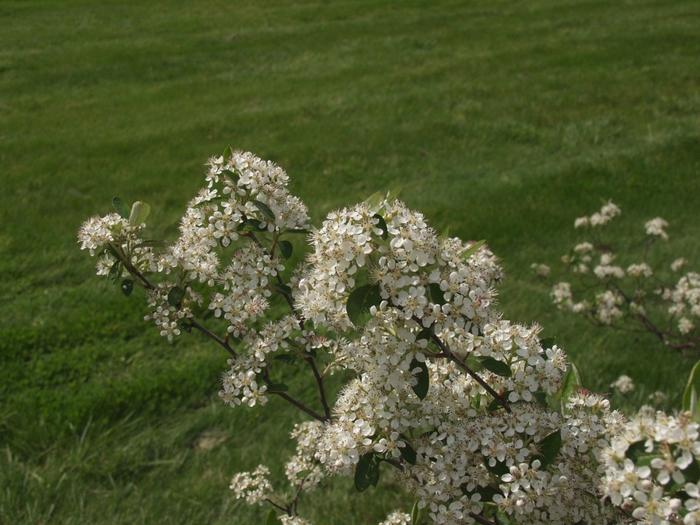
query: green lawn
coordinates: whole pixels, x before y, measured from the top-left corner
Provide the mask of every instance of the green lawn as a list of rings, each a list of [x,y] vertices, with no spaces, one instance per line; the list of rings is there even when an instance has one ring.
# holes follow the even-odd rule
[[[601,391],[622,372],[635,378],[637,392],[617,405],[630,410],[659,388],[676,400],[693,359],[663,351],[650,336],[637,339],[599,331],[552,308],[545,285],[530,274],[531,261],[553,261],[574,242],[573,217],[596,210],[602,199],[613,198],[623,209],[620,236],[639,231],[642,221],[660,214],[671,222],[668,250],[700,263],[700,6],[694,1],[577,1],[229,2],[205,0],[196,2],[0,2],[0,446],[0,523],[259,523],[263,514],[233,502],[227,488],[231,474],[266,461],[280,478],[283,458],[291,449],[285,431],[302,418],[275,400],[263,410],[229,409],[215,399],[226,356],[193,334],[169,346],[143,318],[145,305],[136,298],[127,299],[93,275],[92,260],[78,250],[74,234],[84,217],[108,211],[112,195],[151,202],[153,220],[169,235],[188,198],[201,183],[205,158],[231,144],[277,161],[289,171],[295,191],[311,205],[316,222],[330,209],[359,200],[379,189],[399,188],[406,203],[425,212],[434,226],[469,239],[487,239],[508,273],[499,298],[508,317],[525,322],[539,321],[581,367],[587,387]],[[347,481],[323,489],[303,509],[315,523],[363,524],[376,522],[395,506],[411,504],[388,482],[358,498]],[[225,435],[226,443],[205,452],[194,445],[205,431]],[[293,387],[313,393],[299,381]]]

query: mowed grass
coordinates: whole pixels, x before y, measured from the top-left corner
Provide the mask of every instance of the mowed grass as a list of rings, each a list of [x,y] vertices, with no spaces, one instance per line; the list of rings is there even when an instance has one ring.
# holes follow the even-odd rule
[[[700,7],[696,2],[608,1],[336,2],[3,2],[0,6],[0,352],[0,523],[260,523],[265,513],[233,502],[226,487],[233,473],[267,462],[281,482],[283,460],[292,449],[286,433],[301,416],[275,400],[262,410],[228,409],[215,399],[226,356],[194,334],[170,345],[141,319],[146,309],[137,294],[129,299],[93,276],[92,261],[78,250],[74,236],[83,218],[108,211],[112,195],[151,202],[158,233],[170,236],[187,200],[201,183],[205,158],[231,144],[277,161],[289,171],[294,189],[309,205],[317,222],[329,211],[390,187],[410,205],[423,211],[436,228],[469,239],[487,239],[508,273],[499,298],[508,319],[541,323],[578,364],[589,389],[603,391],[622,372],[634,377],[638,390],[628,398],[612,397],[617,406],[630,411],[659,388],[676,401],[694,357],[664,352],[653,338],[605,333],[552,309],[546,284],[530,275],[531,261],[553,262],[575,241],[572,218],[595,210],[603,199],[612,198],[624,209],[617,232],[621,239],[640,233],[642,221],[660,214],[671,222],[668,259],[685,254],[698,268],[700,224]],[[322,488],[301,508],[314,523],[375,524],[392,508],[412,504],[387,476],[380,487],[358,497],[347,480]],[[227,439],[212,450],[201,450],[198,439],[209,434]],[[312,388],[301,374],[290,387],[313,401]]]

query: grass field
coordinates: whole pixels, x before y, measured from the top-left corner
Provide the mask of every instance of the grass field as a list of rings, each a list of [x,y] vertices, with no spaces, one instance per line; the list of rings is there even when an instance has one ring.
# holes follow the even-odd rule
[[[230,475],[263,462],[279,467],[290,448],[284,431],[301,418],[275,400],[263,411],[229,410],[215,399],[225,356],[193,334],[170,346],[143,320],[144,306],[93,277],[92,261],[77,249],[75,234],[84,217],[108,211],[112,195],[153,203],[153,218],[167,235],[201,179],[205,158],[231,144],[277,161],[289,171],[295,192],[310,203],[316,220],[335,207],[357,201],[378,190],[397,187],[408,204],[423,211],[435,227],[469,239],[487,239],[508,273],[499,298],[508,318],[543,324],[581,367],[587,387],[601,391],[623,371],[636,380],[637,392],[617,405],[630,410],[659,388],[676,400],[693,359],[663,352],[651,337],[637,339],[599,331],[552,309],[545,285],[531,277],[530,262],[555,260],[573,241],[572,218],[596,209],[604,198],[613,198],[623,209],[620,236],[637,231],[642,221],[660,214],[671,222],[668,250],[700,263],[700,5],[693,1],[576,1],[232,2],[205,0],[197,2],[0,2],[0,360],[0,523],[259,523],[263,514],[234,503],[227,491]],[[357,498],[348,482],[319,491],[304,511],[316,524],[376,524],[393,506],[410,504],[390,482]],[[226,442],[208,451],[196,446],[203,435],[225,436]]]

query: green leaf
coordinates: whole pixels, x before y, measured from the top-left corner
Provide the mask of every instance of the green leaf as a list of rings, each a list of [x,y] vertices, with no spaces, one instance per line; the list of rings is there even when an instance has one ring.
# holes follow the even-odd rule
[[[116,284],[121,274],[121,262],[116,260],[110,269],[108,276],[108,279],[112,281]]]
[[[274,360],[286,363],[292,363],[296,361],[297,360],[297,356],[293,354],[278,354],[273,356]]]
[[[132,226],[136,226],[144,224],[150,213],[150,205],[141,201],[137,201],[133,203],[129,216],[129,222]]]
[[[277,292],[281,294],[286,296],[290,296],[292,292],[292,288],[287,285],[283,283],[273,283],[272,288]]]
[[[556,430],[548,435],[539,442],[539,447],[541,455],[541,461],[542,465],[541,468],[544,469],[554,461],[558,455],[562,444],[562,440],[560,430]]]
[[[373,217],[374,218],[378,220],[378,224],[377,226],[382,230],[382,234],[381,235],[382,239],[387,239],[388,237],[388,229],[387,224],[384,218],[380,214],[376,213],[375,213]]]
[[[400,453],[402,458],[410,464],[415,466],[417,458],[417,452],[412,448],[410,444],[406,443],[405,444],[404,448],[400,448]]]
[[[475,242],[464,251],[461,256],[462,260],[466,261],[473,255],[485,244],[486,240],[481,240],[476,242]]]
[[[357,288],[349,295],[346,306],[348,316],[354,325],[359,328],[365,324],[371,318],[370,309],[373,306],[379,306],[381,299],[379,284],[368,284]]]
[[[354,477],[354,481],[356,489],[361,492],[372,486],[376,486],[379,479],[379,462],[374,454],[375,453],[368,453],[361,456],[356,467]]]
[[[566,410],[566,405],[571,397],[577,392],[581,385],[581,380],[579,372],[574,363],[570,363],[569,369],[565,375],[559,392],[555,396],[555,401],[558,396],[561,411],[563,414]]]
[[[306,234],[310,233],[310,230],[301,228],[297,228],[295,229],[289,229],[285,230],[286,233],[299,234]]]
[[[278,242],[278,244],[280,251],[284,257],[288,259],[292,255],[293,251],[293,246],[291,242],[286,240],[282,240]]]
[[[412,374],[414,369],[419,368],[420,370],[416,376],[417,380],[417,384],[411,387],[420,400],[424,399],[427,395],[429,388],[429,371],[425,362],[421,362],[414,358],[410,365]]]
[[[134,283],[133,280],[129,279],[124,279],[121,284],[121,289],[124,295],[126,296],[130,296],[133,290]]]
[[[266,519],[265,525],[278,525],[279,523],[277,516],[277,514],[274,509],[270,509]]]
[[[253,202],[258,209],[263,215],[267,220],[269,222],[274,222],[275,218],[274,214],[270,208],[264,203],[255,199]]]
[[[429,291],[430,299],[433,303],[438,304],[445,304],[446,302],[444,295],[444,293],[441,289],[439,284],[435,283],[429,283]]]
[[[540,343],[543,349],[547,349],[553,347],[555,344],[555,339],[553,338],[544,338],[540,340]]]
[[[115,196],[112,200],[112,205],[115,210],[122,218],[127,219],[129,216],[129,210],[120,197]]]
[[[182,287],[174,286],[169,292],[167,298],[168,303],[172,306],[176,308],[180,307],[185,295],[185,291]]]
[[[416,336],[416,341],[422,340],[424,339],[430,341],[431,339],[432,333],[432,329],[428,327],[429,328],[424,327]]]
[[[287,384],[281,383],[269,383],[268,386],[268,390],[271,392],[284,392],[288,391],[289,388]]]
[[[249,230],[262,231],[266,229],[261,226],[261,221],[252,218],[248,218],[240,224],[236,229],[240,231],[245,230]]]
[[[489,463],[488,458],[484,462],[487,469],[493,474],[500,478],[503,475],[509,473],[509,469],[504,462],[496,461],[496,464],[492,466]]]
[[[384,194],[380,192],[375,192],[366,199],[365,198],[364,202],[370,209],[375,211],[380,208],[385,198]]]
[[[512,373],[510,366],[506,363],[487,356],[478,358],[483,367],[495,374],[504,377],[510,377]]]
[[[698,398],[700,393],[700,360],[693,367],[690,373],[683,395],[682,406],[683,410],[691,412],[692,416],[695,421],[700,421],[700,407],[698,402]]]
[[[504,512],[500,510],[497,510],[495,516],[497,525],[513,525],[513,523],[508,515]]]
[[[411,525],[422,525],[425,515],[425,509],[421,509],[419,506],[419,502],[417,499],[414,503],[411,513]]]

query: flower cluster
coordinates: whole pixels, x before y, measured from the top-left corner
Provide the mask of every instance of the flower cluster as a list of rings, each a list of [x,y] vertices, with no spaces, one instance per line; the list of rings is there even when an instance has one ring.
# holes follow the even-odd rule
[[[235,475],[230,485],[235,497],[252,504],[271,504],[283,525],[309,525],[296,511],[301,496],[332,476],[352,476],[358,491],[374,486],[388,469],[416,500],[412,516],[397,510],[386,518],[384,525],[418,525],[425,519],[438,524],[507,523],[527,524],[615,523],[622,519],[614,504],[627,508],[636,491],[616,499],[601,480],[602,468],[614,475],[611,439],[629,426],[604,398],[578,388],[578,374],[561,349],[540,339],[540,326],[524,326],[504,319],[498,308],[496,287],[503,277],[497,259],[484,243],[438,236],[422,215],[395,199],[381,196],[329,214],[319,229],[309,229],[306,206],[287,191],[288,178],[282,169],[249,153],[233,152],[209,160],[205,185],[188,206],[181,221],[179,238],[164,248],[143,240],[143,205],[134,205],[128,219],[118,213],[86,221],[79,234],[80,246],[101,259],[97,272],[123,280],[122,289],[128,296],[135,284],[145,288],[151,320],[169,340],[188,330],[201,333],[231,354],[219,394],[227,405],[263,406],[270,396],[278,396],[312,419],[296,425],[290,435],[297,445],[284,470],[293,495],[274,494],[266,466]],[[609,283],[628,276],[641,281],[656,275],[645,261],[620,266],[611,250],[600,251],[597,243],[578,244],[568,260],[575,272]],[[598,323],[613,323],[633,311],[624,292],[612,286],[599,291],[589,300],[575,300],[570,283],[559,283],[552,292],[559,305],[583,313],[592,312]],[[690,273],[677,287],[663,291],[674,301],[676,316],[696,316],[698,280]],[[283,381],[286,372],[307,368],[319,395],[314,405],[298,397]],[[683,424],[657,417],[658,432],[648,439],[668,443],[672,455],[693,438],[660,436]],[[596,230],[620,214],[620,208],[609,202],[597,214],[576,220],[577,226]],[[309,232],[310,249],[305,259],[293,270],[284,266],[293,251],[292,235]],[[328,398],[324,382],[336,370],[344,383],[335,399]],[[687,485],[681,503],[690,515],[697,490]],[[656,220],[646,226],[651,235],[662,238],[666,225]],[[635,312],[645,312],[646,302],[634,295]],[[532,268],[541,276],[548,273],[541,264]],[[612,497],[601,501],[601,490]]]
[[[620,506],[640,522],[658,524],[679,524],[694,525],[700,522],[700,493],[698,486],[700,451],[700,426],[692,420],[690,413],[682,413],[677,416],[670,416],[647,407],[641,410],[636,417],[625,423],[621,431],[612,436],[609,446],[603,450],[605,473],[602,482],[603,493],[616,505]]]
[[[245,499],[248,504],[257,504],[269,498],[272,494],[272,486],[269,480],[270,471],[265,465],[260,465],[252,472],[242,472],[235,475],[231,481],[230,488],[237,499]]]
[[[700,343],[700,334],[696,327],[700,312],[700,274],[692,272],[677,276],[687,263],[685,258],[676,258],[667,268],[652,263],[658,259],[651,255],[659,240],[668,240],[668,222],[659,217],[647,221],[644,226],[646,236],[641,243],[616,248],[615,243],[604,235],[606,226],[621,213],[620,208],[610,201],[592,215],[577,218],[574,223],[575,228],[586,231],[587,237],[561,258],[571,279],[555,283],[551,290],[552,301],[559,308],[582,316],[594,325],[651,332],[665,346],[678,349],[696,348]],[[544,265],[533,263],[534,270]]]

